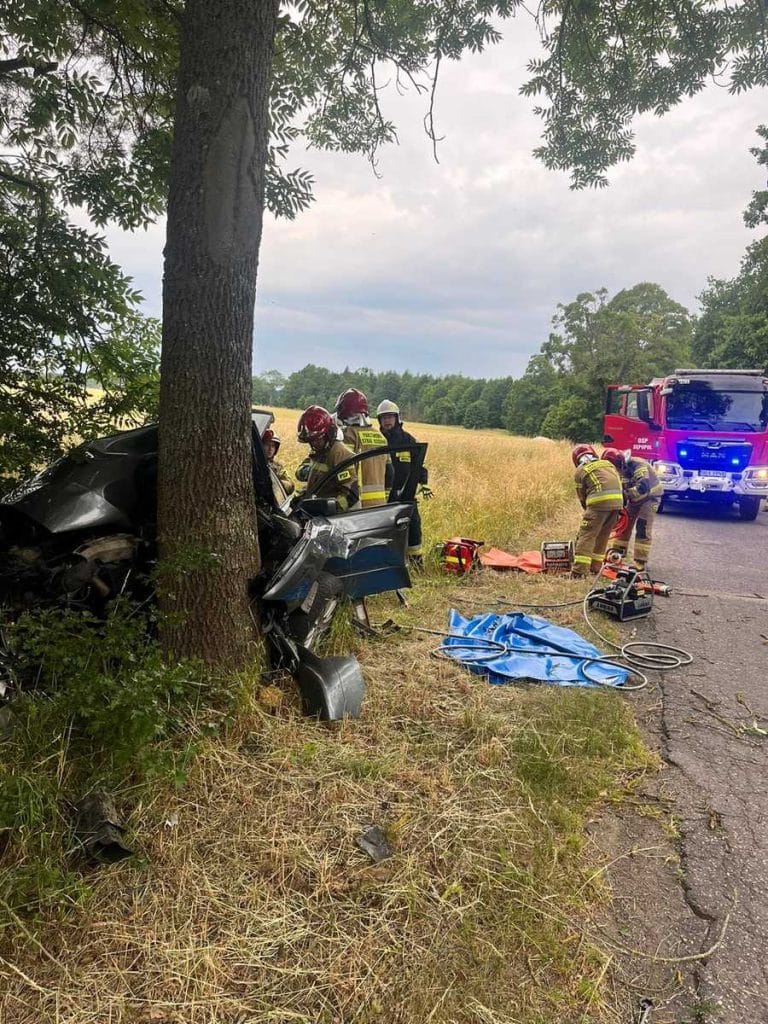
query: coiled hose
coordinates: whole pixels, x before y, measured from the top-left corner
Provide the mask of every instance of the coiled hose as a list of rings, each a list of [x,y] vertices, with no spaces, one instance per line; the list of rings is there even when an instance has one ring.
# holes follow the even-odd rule
[[[582,598],[554,604],[526,604],[509,601],[505,598],[499,598],[496,603],[515,608],[542,611],[581,605],[583,617],[590,630],[605,644],[619,653],[614,656],[587,657],[556,650],[535,651],[527,649],[526,655],[549,657],[566,654],[572,660],[581,661],[581,670],[585,679],[595,685],[626,691],[634,691],[644,689],[649,683],[646,671],[671,671],[692,663],[693,655],[684,649],[652,641],[631,641],[621,645],[604,636],[593,623],[589,613],[589,598],[600,591],[595,587]],[[513,646],[490,638],[474,637],[422,627],[411,627],[415,631],[426,633],[461,642],[448,645],[443,642],[430,653],[436,657],[450,660],[447,650],[477,652],[477,657],[461,656],[458,663],[482,665],[506,654],[518,652]],[[640,681],[635,684],[624,684],[617,688],[589,674],[589,666],[595,664],[614,666],[628,672]]]

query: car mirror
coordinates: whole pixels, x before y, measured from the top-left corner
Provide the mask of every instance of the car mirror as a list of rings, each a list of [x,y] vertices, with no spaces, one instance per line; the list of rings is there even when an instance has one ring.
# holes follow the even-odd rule
[[[299,503],[299,510],[309,516],[332,516],[338,512],[336,499],[318,498],[307,498]]]

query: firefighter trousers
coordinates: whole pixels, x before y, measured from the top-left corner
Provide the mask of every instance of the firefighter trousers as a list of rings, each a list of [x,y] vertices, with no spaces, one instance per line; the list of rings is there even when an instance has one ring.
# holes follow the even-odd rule
[[[626,506],[627,522],[623,530],[615,532],[611,535],[610,542],[611,549],[619,552],[626,557],[633,529],[635,533],[633,552],[633,563],[640,568],[645,567],[649,557],[651,546],[654,520],[659,508],[659,499],[651,498],[641,503],[631,503]]]
[[[408,533],[408,557],[412,559],[419,559],[423,556],[422,537],[422,528],[418,503],[414,501],[414,507],[413,514],[410,521]]]
[[[590,571],[599,573],[603,563],[609,538],[619,516],[619,509],[602,510],[593,506],[585,509],[583,519],[575,542],[573,572],[579,575],[587,575]]]

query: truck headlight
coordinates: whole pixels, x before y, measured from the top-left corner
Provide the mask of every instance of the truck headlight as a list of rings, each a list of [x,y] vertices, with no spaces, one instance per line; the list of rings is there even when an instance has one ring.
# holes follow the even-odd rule
[[[764,483],[768,483],[768,467],[762,466],[757,467],[748,467],[743,474],[746,479],[752,479]]]
[[[681,468],[678,464],[660,461],[655,463],[654,467],[657,473],[663,477],[667,477],[680,475],[683,472]]]

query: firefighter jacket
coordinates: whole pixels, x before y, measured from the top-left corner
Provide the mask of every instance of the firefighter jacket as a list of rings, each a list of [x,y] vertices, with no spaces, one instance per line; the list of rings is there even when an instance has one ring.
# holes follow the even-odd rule
[[[650,463],[646,459],[632,457],[626,461],[623,483],[628,503],[633,504],[639,504],[649,500],[661,498],[663,494],[663,486]]]
[[[577,467],[574,478],[578,497],[583,508],[594,508],[602,511],[619,510],[623,507],[623,495],[621,478],[615,467],[608,460],[594,459]]]
[[[358,484],[354,466],[346,467],[330,478],[317,491],[317,483],[331,470],[352,457],[353,453],[348,447],[338,440],[334,440],[319,453],[312,453],[309,457],[310,469],[305,492],[309,496],[336,500],[339,511],[346,511],[358,501]]]
[[[358,465],[358,487],[361,507],[365,508],[385,504],[387,500],[386,480],[389,456],[385,453],[378,457],[374,457],[361,461]],[[356,454],[387,446],[387,442],[380,430],[372,425],[365,426],[346,424],[342,426],[344,441]]]
[[[398,491],[405,485],[409,478],[412,453],[408,451],[393,452],[391,456],[394,466],[394,488]],[[413,435],[403,429],[402,424],[398,422],[392,429],[384,433],[388,445],[392,446],[407,445],[414,445],[418,443]],[[422,466],[417,483],[425,486],[428,482],[428,473],[426,467]]]
[[[279,462],[272,460],[269,465],[284,488],[286,495],[290,495],[295,490],[295,485],[284,466]]]

